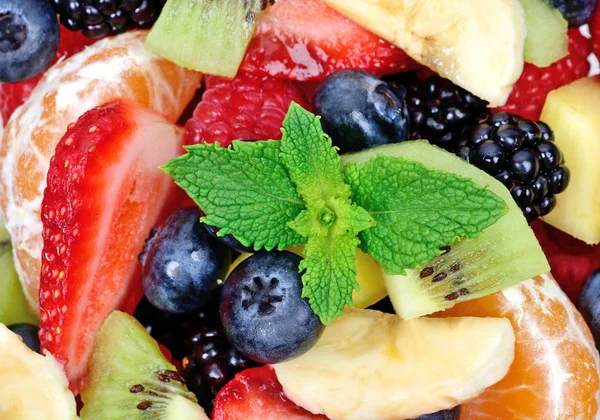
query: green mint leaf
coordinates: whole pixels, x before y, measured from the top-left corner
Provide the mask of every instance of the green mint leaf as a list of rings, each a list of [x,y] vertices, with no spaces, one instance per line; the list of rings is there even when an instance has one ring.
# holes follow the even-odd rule
[[[319,199],[326,199],[334,197],[350,198],[350,188],[344,183],[341,168],[341,161],[336,148],[332,147],[331,139],[322,130],[320,118],[306,110],[296,103],[292,103],[283,122],[283,135],[281,143],[281,150],[282,160],[288,171],[300,194],[304,199],[306,203]]]
[[[344,179],[351,186],[353,200],[368,211],[376,223],[375,227],[360,233],[361,248],[380,263],[388,274],[405,274],[404,270],[418,267],[441,253],[440,247],[450,245],[458,239],[475,237],[505,214],[507,210],[506,203],[492,192],[476,184],[469,179],[441,171],[432,170],[418,163],[402,158],[379,155],[362,164],[350,163],[344,168]]]
[[[291,225],[300,232],[307,233],[308,240],[303,251],[304,257],[300,265],[300,270],[306,270],[302,277],[303,285],[303,297],[307,297],[312,308],[324,324],[331,322],[342,314],[346,305],[352,305],[352,294],[354,289],[358,289],[356,278],[355,258],[359,241],[357,233],[372,226],[372,219],[364,209],[355,205],[350,205],[344,200],[336,198],[330,200],[326,206],[323,200],[303,211]],[[328,209],[336,216],[333,221],[327,217],[323,220],[323,207]]]
[[[308,298],[312,309],[320,318],[323,323],[330,322],[342,314],[346,305],[352,305],[352,291],[358,287],[356,280],[355,255],[359,244],[358,233],[373,226],[373,220],[366,210],[352,203],[350,199],[351,190],[344,181],[341,169],[341,160],[329,137],[323,132],[319,118],[292,102],[283,124],[283,136],[281,142],[281,158],[306,205],[305,209],[288,226],[307,240],[300,269],[305,271],[302,277],[303,283],[303,296]]]
[[[288,222],[295,219],[305,207],[285,167],[282,163],[279,149],[280,141],[270,141],[248,142],[234,141],[230,148],[222,148],[216,144],[200,144],[186,147],[187,154],[173,159],[161,168],[175,180],[207,215],[202,219],[205,223],[220,228],[220,235],[233,234],[245,246],[253,246],[256,251],[263,247],[267,250],[280,249],[305,242],[301,236],[288,226]]]

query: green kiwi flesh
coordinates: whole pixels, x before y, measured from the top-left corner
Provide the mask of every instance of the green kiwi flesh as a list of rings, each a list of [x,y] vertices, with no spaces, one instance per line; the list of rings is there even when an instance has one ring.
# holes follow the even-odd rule
[[[568,55],[568,23],[559,11],[547,0],[520,0],[522,6],[525,12],[527,32],[524,48],[524,58],[526,62],[531,63],[538,67],[546,67]]]
[[[114,311],[106,320],[96,338],[89,365],[89,372],[85,379],[81,395],[84,406],[81,412],[81,420],[159,419],[166,420],[174,419],[172,404],[181,405],[180,398],[185,398],[195,405],[197,400],[194,395],[187,390],[175,367],[165,359],[157,344],[139,322],[125,313]]]
[[[183,67],[204,73],[233,78],[236,74],[255,29],[259,15],[268,3],[261,0],[168,0],[160,16],[146,39],[145,46],[151,51]]]
[[[533,232],[507,189],[492,177],[458,157],[423,140],[418,140],[382,146],[342,157],[344,165],[351,161],[360,164],[379,154],[409,159],[420,163],[432,169],[444,171],[469,178],[477,184],[486,187],[504,200],[508,207],[508,212],[478,237],[457,242],[431,261],[415,270],[407,270],[406,275],[385,275],[385,282],[392,303],[397,314],[404,319],[410,319],[449,308],[460,302],[485,296],[512,286],[524,280],[551,271],[546,258]]]

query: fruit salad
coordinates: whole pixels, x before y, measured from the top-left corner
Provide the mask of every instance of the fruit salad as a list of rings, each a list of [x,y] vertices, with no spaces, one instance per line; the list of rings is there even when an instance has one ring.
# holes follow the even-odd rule
[[[114,419],[225,420],[600,420],[600,168],[600,121],[600,8],[595,0],[0,0],[0,420],[109,420]]]

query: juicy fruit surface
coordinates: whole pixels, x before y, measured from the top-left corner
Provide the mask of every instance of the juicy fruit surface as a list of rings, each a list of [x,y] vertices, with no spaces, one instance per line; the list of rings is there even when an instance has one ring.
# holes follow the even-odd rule
[[[440,314],[444,316],[479,316],[506,317],[512,324],[516,335],[515,360],[508,373],[501,381],[487,389],[481,396],[461,406],[461,420],[485,420],[508,419],[537,420],[541,419],[564,420],[580,419],[585,420],[596,419],[600,412],[600,378],[598,353],[588,328],[580,314],[550,275],[545,275],[527,281],[498,293],[479,299],[462,303]]]
[[[0,418],[8,420],[48,420],[59,419],[72,420],[77,419],[75,398],[68,388],[68,383],[62,368],[50,353],[43,356],[32,351],[22,342],[21,338],[0,323],[0,392],[2,396],[0,400]]]
[[[590,31],[592,39],[592,43],[593,49],[596,55],[596,56],[600,56],[600,7],[598,7],[592,18],[590,22]]]
[[[42,347],[49,350],[63,363],[72,387],[76,389],[84,372],[94,338],[107,315],[119,306],[132,312],[141,297],[140,265],[136,258],[143,248],[147,232],[156,225],[173,186],[167,175],[156,169],[166,159],[174,157],[180,152],[181,138],[179,129],[158,115],[130,102],[117,101],[97,107],[83,115],[67,132],[58,144],[48,172],[48,185],[44,193],[41,212],[44,244],[40,285],[41,339]]]
[[[166,360],[157,344],[139,322],[123,312],[114,311],[107,318],[97,336],[90,361],[89,370],[81,395],[84,406],[81,412],[81,419],[154,419],[165,414],[174,396],[179,396],[195,402],[193,395],[187,391],[174,365]],[[139,408],[144,402],[148,406],[144,409]]]
[[[596,164],[597,157],[600,152],[600,141],[597,135],[600,129],[596,111],[600,106],[600,77],[582,79],[549,94],[542,116],[555,130],[556,143],[563,151],[565,159],[572,167],[570,188],[558,198],[555,210],[543,219],[548,223],[591,245],[600,242],[600,183],[600,170]],[[577,127],[575,132],[572,127]]]
[[[59,63],[46,72],[25,105],[16,111],[6,127],[0,147],[0,164],[2,169],[0,185],[0,202],[6,225],[12,237],[16,255],[16,268],[31,307],[37,311],[41,253],[42,247],[40,208],[48,167],[56,145],[66,130],[67,126],[87,110],[117,97],[131,99],[165,116],[169,121],[175,121],[193,94],[201,75],[184,70],[146,51],[143,46],[145,32],[135,31],[98,42],[85,50]]]
[[[0,81],[7,83],[21,82],[38,75],[47,67],[54,58],[59,44],[59,30],[58,21],[50,5],[45,0],[4,0],[0,6],[1,25],[0,40]]]
[[[205,76],[205,91],[191,118],[185,124],[186,144],[207,143],[219,143],[223,147],[227,146],[234,140],[254,140],[281,139],[281,128],[283,120],[292,101],[305,107],[306,101],[296,87],[289,82],[248,74],[240,73],[233,80],[214,76]]]
[[[141,258],[143,263],[142,282],[145,295],[154,306],[167,312],[180,313],[196,311],[208,300],[211,291],[224,277],[231,262],[231,252],[209,234],[200,221],[201,213],[197,207],[188,207],[172,213],[161,226],[156,234],[147,241],[148,253]]]
[[[567,35],[568,23],[563,17],[560,12],[545,0],[520,0],[525,12],[527,28],[527,35],[524,48],[524,58],[527,63],[531,63],[539,67],[546,67],[563,58],[568,54],[568,39]]]
[[[408,139],[408,114],[404,104],[405,92],[400,89],[393,90],[381,80],[365,71],[349,70],[342,70],[327,77],[316,91],[314,98],[315,113],[321,116],[324,131],[331,137],[333,146],[339,147],[339,153],[350,153],[384,144],[401,142]]]
[[[5,124],[8,121],[14,110],[25,102],[43,75],[40,75],[31,79],[18,83],[0,84],[0,115]],[[86,38],[79,34],[70,31],[61,26],[60,29],[60,41],[57,53],[52,64],[56,63],[59,59],[70,56],[80,51],[87,45],[91,44],[93,41]]]
[[[302,281],[299,268],[301,258],[293,253],[285,251],[261,251],[251,256],[236,267],[227,278],[222,291],[220,314],[223,325],[229,339],[236,348],[251,359],[261,363],[275,363],[295,357],[307,351],[317,342],[323,330],[323,326],[318,317],[311,309],[307,299],[302,298]]]
[[[582,35],[578,29],[569,29],[569,55],[546,68],[539,68],[532,64],[526,64],[505,105],[496,109],[506,111],[534,121],[539,120],[547,96],[551,91],[588,75],[590,68],[588,57],[592,51],[592,42]]]
[[[460,267],[453,275],[465,274],[469,284],[456,284],[433,281],[435,276],[421,276],[419,272],[411,270],[407,276],[385,276],[386,284],[397,313],[403,317],[410,318],[416,317],[452,306],[462,300],[474,299],[500,290],[530,277],[549,271],[549,266],[539,244],[509,192],[504,186],[482,171],[457,157],[424,141],[412,141],[393,145],[383,146],[362,152],[343,156],[343,162],[355,161],[358,165],[379,154],[405,158],[419,162],[430,168],[449,172],[470,178],[479,185],[486,186],[503,200],[508,207],[508,212],[494,224],[486,229],[479,237],[454,243],[447,258],[453,259],[456,254]],[[466,294],[460,290],[468,286]]]
[[[426,318],[404,321],[394,315],[368,310],[351,309],[327,326],[319,342],[303,356],[273,366],[286,395],[297,404],[314,413],[321,413],[334,420],[376,420],[411,418],[453,407],[480,394],[484,389],[500,380],[508,370],[514,357],[514,334],[509,322],[504,319],[480,318],[459,318],[440,320]]]
[[[241,67],[241,70],[256,74],[269,75],[278,78],[302,81],[321,79],[334,71],[349,68],[363,69],[379,74],[390,74],[420,67],[401,50],[359,26],[319,0],[279,0],[262,15]]]
[[[357,0],[350,2],[343,0],[325,0],[326,3],[354,21],[401,48],[414,59],[495,106],[503,105],[523,68],[523,49],[526,33],[524,12],[518,0],[456,0],[449,2],[442,0],[401,1],[367,0]],[[487,67],[481,63],[490,63]]]
[[[246,420],[250,419],[273,420],[287,419],[292,420],[327,420],[326,416],[313,414],[299,407],[289,400],[283,391],[272,368],[267,366],[259,368],[248,369],[239,374],[220,391],[215,400],[215,408],[212,414],[213,420]]]

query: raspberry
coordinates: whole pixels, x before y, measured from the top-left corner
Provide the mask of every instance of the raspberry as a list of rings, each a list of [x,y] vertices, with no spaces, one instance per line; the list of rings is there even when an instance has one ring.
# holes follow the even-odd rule
[[[588,75],[590,65],[587,59],[591,52],[591,41],[583,36],[578,29],[569,29],[569,55],[546,68],[539,68],[531,64],[526,64],[520,78],[515,85],[506,105],[496,109],[496,111],[506,111],[531,120],[538,120],[540,116],[547,94],[551,91]],[[596,22],[600,18],[596,17]]]
[[[202,142],[211,143],[217,142],[226,147],[234,140],[252,140],[281,139],[281,126],[290,104],[293,101],[306,107],[306,101],[294,85],[287,81],[283,81],[246,74],[239,74],[234,80],[213,76],[205,76],[205,82],[206,90],[203,95],[191,118],[185,124],[186,144],[194,144]]]

